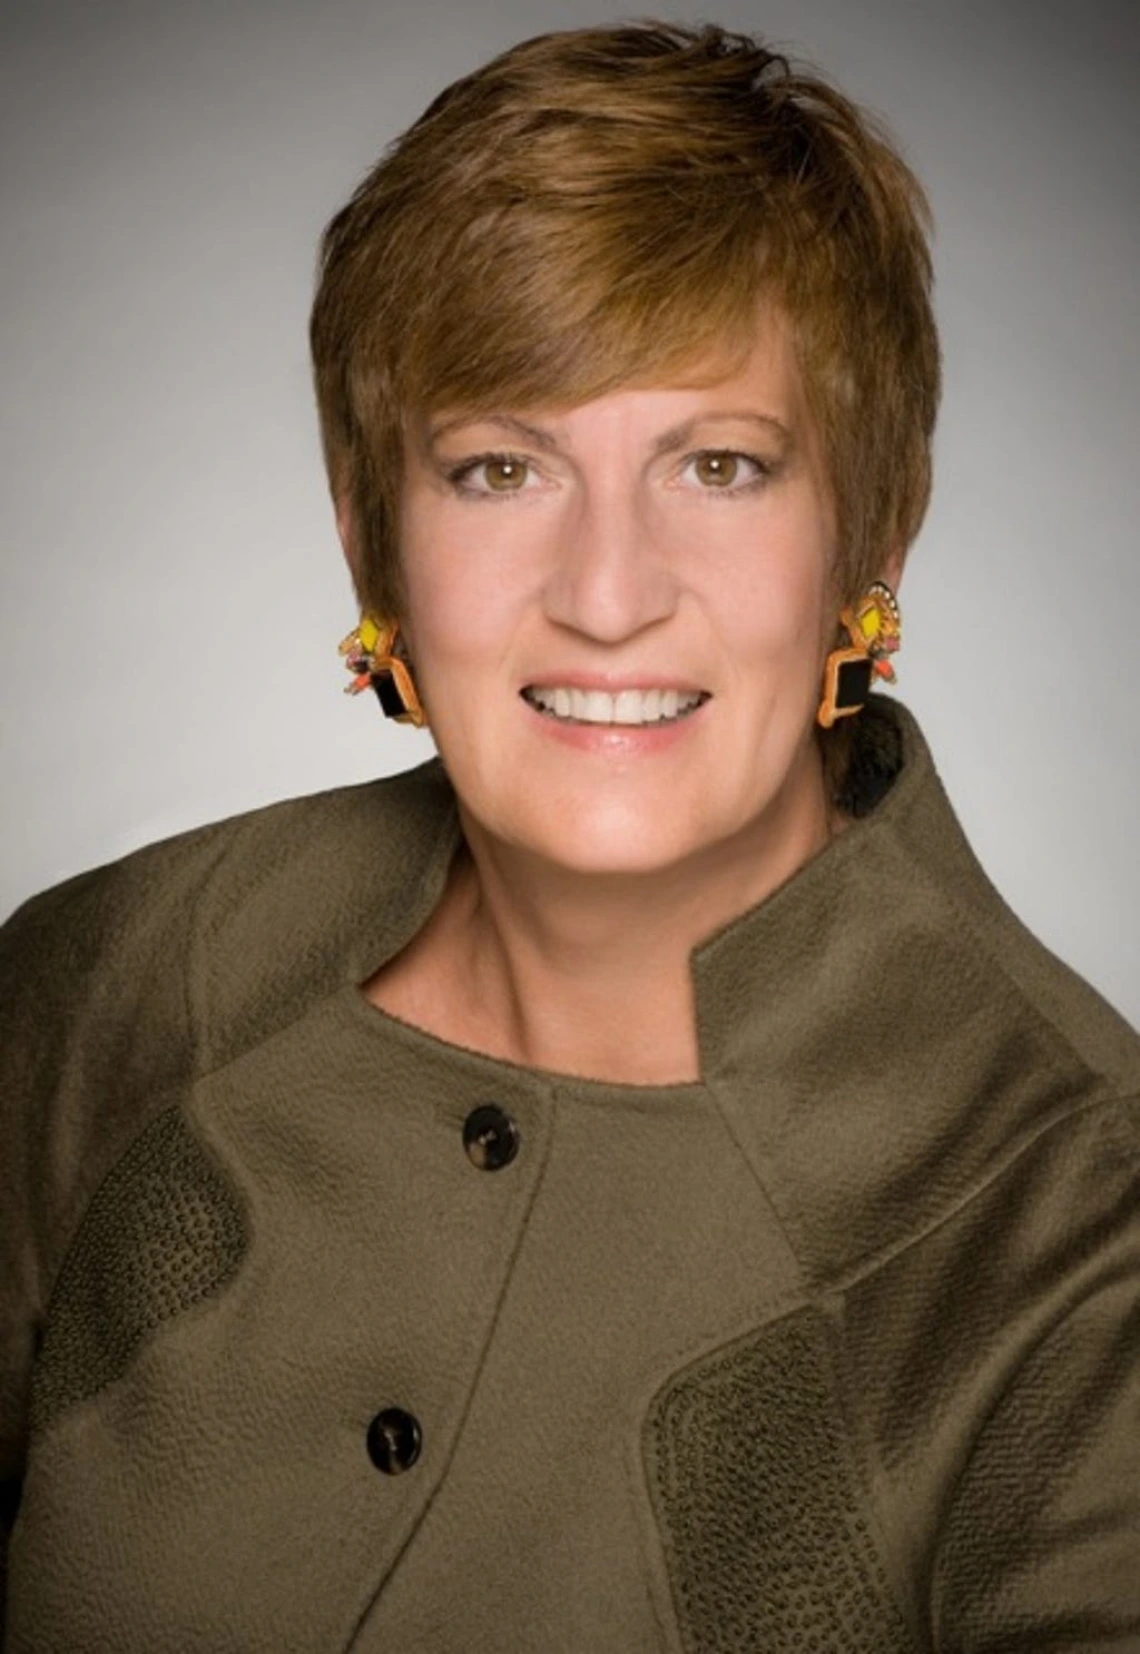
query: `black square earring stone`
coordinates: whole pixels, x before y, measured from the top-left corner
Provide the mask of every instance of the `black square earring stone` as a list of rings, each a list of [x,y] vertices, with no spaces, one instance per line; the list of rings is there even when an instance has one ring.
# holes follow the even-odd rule
[[[397,717],[407,710],[396,684],[393,675],[389,670],[371,676],[371,683],[385,714],[391,718]]]
[[[837,710],[846,711],[863,705],[870,694],[873,671],[873,661],[869,658],[844,662],[839,665],[836,680],[835,705]]]

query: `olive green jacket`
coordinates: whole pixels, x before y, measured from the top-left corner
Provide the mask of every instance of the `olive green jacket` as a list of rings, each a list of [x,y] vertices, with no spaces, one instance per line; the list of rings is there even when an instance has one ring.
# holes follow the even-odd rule
[[[861,818],[770,897],[711,935],[690,954],[703,1078],[667,1087],[612,1084],[512,1064],[434,1037],[371,1005],[356,986],[419,931],[439,899],[461,828],[439,758],[392,777],[278,804],[156,844],[35,896],[0,930],[0,1210],[4,1301],[0,1449],[13,1523],[6,1642],[10,1654],[412,1654],[810,1654],[1050,1654],[1140,1650],[1140,1038],[1026,931],[991,886],[965,842],[913,716],[878,699],[863,715],[850,788]]]

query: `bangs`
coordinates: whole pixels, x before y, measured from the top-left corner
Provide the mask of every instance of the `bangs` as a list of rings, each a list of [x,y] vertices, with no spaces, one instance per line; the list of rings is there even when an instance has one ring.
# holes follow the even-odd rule
[[[405,320],[395,352],[391,335],[363,354],[378,361],[387,352],[392,363],[394,396],[406,411],[568,408],[624,387],[688,380],[707,361],[709,382],[739,365],[756,341],[758,306],[765,300],[783,304],[789,253],[784,237],[758,237],[755,208],[727,212],[708,190],[691,202],[678,190],[665,201],[646,201],[644,214],[592,201],[545,215],[531,199],[524,211],[498,210],[470,223],[439,258],[432,301]]]

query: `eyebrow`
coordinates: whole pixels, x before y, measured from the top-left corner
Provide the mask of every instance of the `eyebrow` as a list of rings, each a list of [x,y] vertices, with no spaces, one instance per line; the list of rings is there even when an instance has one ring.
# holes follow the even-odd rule
[[[759,426],[778,439],[786,452],[794,448],[794,438],[789,428],[773,415],[761,413],[751,409],[729,411],[713,411],[699,413],[661,433],[654,441],[652,452],[654,457],[686,447],[698,427],[705,424],[721,422],[747,423]],[[470,425],[488,425],[498,427],[530,442],[547,452],[558,449],[559,440],[553,432],[543,427],[534,425],[508,413],[460,415],[431,426],[427,435],[428,448],[434,448],[442,437],[455,429]]]

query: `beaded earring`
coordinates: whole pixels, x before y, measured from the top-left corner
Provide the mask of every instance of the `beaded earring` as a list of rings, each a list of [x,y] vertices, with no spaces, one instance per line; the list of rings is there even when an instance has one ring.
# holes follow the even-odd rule
[[[874,581],[854,606],[841,611],[840,622],[850,638],[850,645],[834,648],[825,661],[823,693],[816,720],[823,728],[831,728],[837,719],[859,712],[865,704],[876,676],[890,683],[897,682],[889,657],[899,649],[901,641],[901,615],[896,597],[885,581]]]
[[[356,629],[341,641],[337,650],[345,659],[345,668],[354,674],[352,682],[345,686],[345,693],[356,694],[370,686],[374,689],[385,715],[398,721],[423,726],[428,722],[408,665],[394,651],[399,629],[398,622],[381,620],[370,614],[364,614]]]

